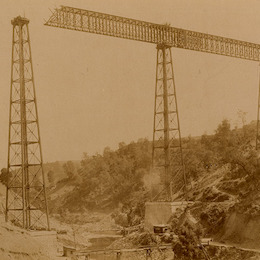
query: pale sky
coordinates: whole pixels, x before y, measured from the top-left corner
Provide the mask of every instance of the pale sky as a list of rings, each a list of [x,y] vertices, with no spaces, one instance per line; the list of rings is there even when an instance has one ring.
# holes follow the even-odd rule
[[[6,167],[7,157],[9,101],[10,90],[12,26],[10,20],[19,15],[30,18],[29,28],[31,40],[32,53],[44,162],[81,159],[84,151],[90,154],[103,151],[104,147],[108,146],[115,149],[120,141],[127,143],[146,137],[152,140],[156,57],[156,46],[151,44],[49,27],[43,25],[51,14],[50,9],[64,5],[128,17],[161,24],[168,23],[175,27],[223,36],[256,43],[260,43],[260,34],[258,30],[260,22],[260,1],[253,0],[115,0],[1,0],[0,17],[0,73],[1,77],[0,86],[0,167]],[[259,72],[258,63],[244,60],[178,49],[172,49],[182,136],[196,136],[205,133],[212,133],[223,118],[228,118],[235,125],[238,109],[247,112],[247,122],[256,119]]]

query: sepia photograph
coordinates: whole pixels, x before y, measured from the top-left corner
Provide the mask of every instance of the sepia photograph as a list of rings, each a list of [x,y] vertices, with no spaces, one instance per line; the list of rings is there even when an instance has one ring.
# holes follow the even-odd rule
[[[260,260],[260,32],[255,31],[260,23],[260,0],[0,0],[0,121],[0,260]]]

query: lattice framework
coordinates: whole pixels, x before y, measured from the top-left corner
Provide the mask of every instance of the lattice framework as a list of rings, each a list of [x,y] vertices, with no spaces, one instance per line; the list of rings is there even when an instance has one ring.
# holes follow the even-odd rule
[[[42,160],[42,155],[36,99],[32,63],[30,42],[28,25],[29,20],[21,17],[17,17],[12,20],[13,30],[12,53],[11,80],[10,102],[9,123],[8,156],[8,165],[7,167],[8,175],[6,201],[6,220],[9,220],[22,227],[28,229],[49,229],[48,209],[46,195],[45,184]]]
[[[59,9],[57,7],[45,25],[67,29],[104,35],[139,41],[157,44],[165,44],[169,46],[179,48],[203,52],[227,56],[239,58],[256,61],[260,61],[260,45],[245,41],[198,32],[187,30],[166,25],[159,24],[118,16],[82,9],[65,6],[61,6]]]

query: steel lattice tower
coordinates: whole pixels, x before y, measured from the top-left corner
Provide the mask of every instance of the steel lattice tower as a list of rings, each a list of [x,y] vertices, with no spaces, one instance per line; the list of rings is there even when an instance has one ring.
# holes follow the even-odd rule
[[[256,157],[257,155],[256,162],[256,169],[257,173],[259,172],[260,168],[260,62],[259,65],[258,69],[259,77],[259,84],[258,89],[259,87],[258,93],[258,97],[257,114],[257,120],[256,125],[257,123],[256,130]]]
[[[161,179],[164,184],[165,190],[163,197],[163,199],[169,200],[173,200],[173,193],[178,193],[182,188],[186,195],[186,178],[183,158],[181,136],[176,93],[172,61],[171,47],[164,44],[157,45],[157,55],[156,78],[155,98],[154,115],[153,145],[152,154],[153,168],[163,168],[163,172],[161,172]]]
[[[13,30],[12,53],[11,78],[9,124],[8,155],[8,174],[6,198],[6,221],[10,221],[26,229],[49,229],[48,209],[46,195],[43,167],[38,115],[36,101],[30,42],[28,26],[29,20],[20,16],[12,19]]]
[[[257,131],[256,138],[256,149],[259,153],[260,149],[260,62],[259,64],[258,70],[259,72],[259,87],[258,98],[257,115],[257,126],[256,133]],[[260,167],[259,162],[260,159],[258,154],[257,163],[257,167],[259,167],[259,165]]]

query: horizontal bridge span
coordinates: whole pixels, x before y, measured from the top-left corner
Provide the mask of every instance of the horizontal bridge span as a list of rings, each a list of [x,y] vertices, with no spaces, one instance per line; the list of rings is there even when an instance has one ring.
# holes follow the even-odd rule
[[[157,44],[157,45],[164,44],[173,47],[197,51],[233,57],[249,60],[256,61],[260,60],[259,54],[260,48],[259,44],[252,43],[219,36],[212,35],[173,27],[167,25],[163,25],[137,20],[113,15],[66,6],[62,6],[54,11],[45,25],[67,29],[104,35],[121,38]]]

